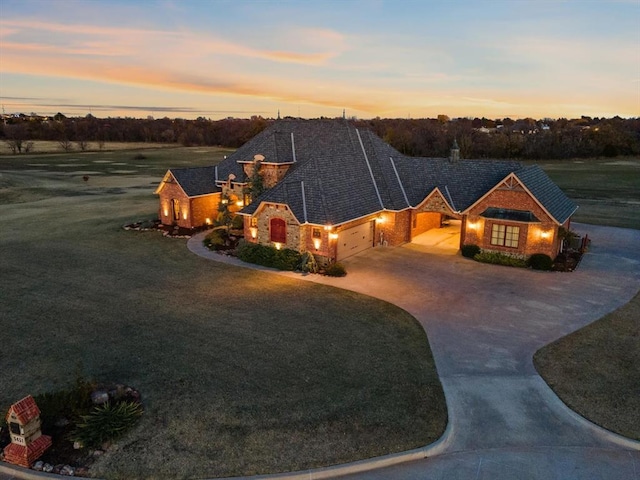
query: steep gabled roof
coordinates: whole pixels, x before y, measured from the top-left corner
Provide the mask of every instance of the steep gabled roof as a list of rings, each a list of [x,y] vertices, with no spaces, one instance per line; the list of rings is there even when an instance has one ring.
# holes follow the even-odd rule
[[[296,162],[283,180],[241,211],[248,214],[254,213],[261,201],[287,204],[299,221],[317,224],[338,224],[383,210],[401,210],[408,206],[389,157],[401,154],[367,130],[360,131],[345,121],[314,120],[276,123],[274,127],[281,133],[293,134]]]
[[[192,197],[213,193],[219,190],[215,184],[216,166],[208,166],[206,167],[200,167],[184,168],[170,169],[169,171],[184,191],[187,196]]]
[[[576,204],[566,196],[562,190],[558,187],[538,165],[532,165],[523,168],[515,172],[515,175],[551,216],[555,219],[558,224],[563,224],[578,208]]]
[[[40,415],[40,411],[32,396],[28,395],[11,406],[7,414],[6,419],[8,422],[12,412],[15,416],[20,424],[24,425],[34,418]]]

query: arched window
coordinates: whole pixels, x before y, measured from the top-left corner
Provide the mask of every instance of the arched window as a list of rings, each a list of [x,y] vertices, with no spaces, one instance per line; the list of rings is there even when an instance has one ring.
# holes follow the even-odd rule
[[[278,218],[274,218],[270,220],[270,240],[273,242],[282,243],[286,243],[286,223],[284,219]]]
[[[180,201],[177,199],[172,199],[172,203],[173,219],[176,221],[180,219]]]

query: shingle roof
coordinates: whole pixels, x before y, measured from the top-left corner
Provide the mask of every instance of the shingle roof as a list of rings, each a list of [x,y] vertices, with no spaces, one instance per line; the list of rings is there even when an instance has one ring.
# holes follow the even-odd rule
[[[20,423],[24,425],[34,418],[40,415],[40,411],[32,396],[28,395],[11,406],[6,416],[7,422],[13,412]]]
[[[216,192],[218,189],[215,184],[215,166],[210,166],[206,167],[178,168],[169,170],[181,187],[189,197],[203,195]]]
[[[464,211],[512,172],[517,172],[518,177],[560,224],[577,208],[546,175],[539,167],[523,167],[519,162],[488,160],[464,160],[452,161],[448,159],[411,157],[403,155],[368,130],[357,129],[345,120],[278,120],[218,164],[218,180],[226,180],[231,173],[241,182],[246,180],[241,162],[251,162],[257,154],[264,155],[264,163],[292,163],[285,178],[240,212],[248,214],[254,213],[262,201],[287,204],[300,222],[318,224],[339,224],[384,210],[401,210],[419,205],[435,188],[439,189],[455,211]],[[188,195],[198,195],[218,191],[215,185],[215,167],[170,170]]]
[[[522,167],[520,163],[512,161],[482,160],[460,160],[453,162],[447,159],[411,157],[401,157],[396,162],[396,166],[402,178],[411,206],[417,206],[437,186],[455,211],[463,211],[469,207],[507,175]]]
[[[538,165],[532,165],[523,168],[515,172],[516,176],[554,218],[559,224],[563,224],[577,209],[577,205],[565,195],[562,191],[548,176]]]

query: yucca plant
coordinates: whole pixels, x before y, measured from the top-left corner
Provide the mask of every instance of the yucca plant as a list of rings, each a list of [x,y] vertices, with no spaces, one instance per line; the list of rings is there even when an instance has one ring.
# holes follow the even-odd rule
[[[85,447],[96,447],[101,446],[104,442],[114,440],[123,434],[135,424],[143,412],[141,403],[123,401],[125,402],[113,403],[108,402],[102,405],[96,407],[87,415],[82,416],[80,421],[71,435],[71,439],[75,442],[79,442]]]

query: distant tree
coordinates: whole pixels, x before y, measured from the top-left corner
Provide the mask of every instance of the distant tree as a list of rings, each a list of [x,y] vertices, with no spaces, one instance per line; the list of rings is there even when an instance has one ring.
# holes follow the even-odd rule
[[[72,142],[68,139],[65,138],[60,140],[59,139],[58,143],[61,149],[66,152],[73,150],[73,146]]]
[[[6,137],[5,142],[8,146],[13,154],[19,153],[18,154],[22,153],[24,143],[27,132],[24,123],[19,123],[15,124],[5,125],[4,132]]]

